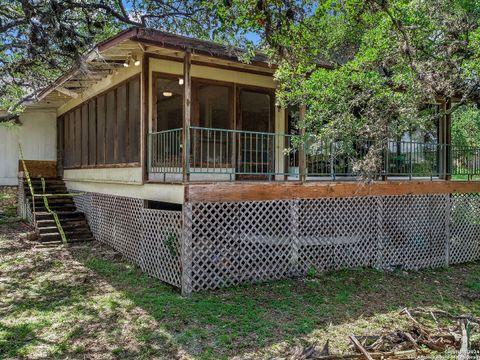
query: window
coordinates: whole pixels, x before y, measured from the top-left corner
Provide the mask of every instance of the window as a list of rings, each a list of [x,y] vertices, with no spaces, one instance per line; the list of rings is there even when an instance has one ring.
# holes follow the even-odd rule
[[[202,127],[226,129],[230,129],[232,122],[231,103],[230,98],[231,88],[227,86],[205,84],[197,83],[196,90],[198,93],[198,124]]]
[[[122,83],[115,88],[110,90],[87,101],[63,115],[59,120],[64,122],[63,132],[64,136],[64,168],[76,168],[96,166],[105,166],[117,164],[125,164],[138,163],[140,158],[140,81],[138,76]]]
[[[270,132],[273,130],[272,111],[272,100],[270,94],[251,90],[240,90],[240,126],[241,130],[261,132]]]
[[[156,130],[160,131],[172,129],[181,128],[183,123],[183,85],[180,85],[178,77],[156,77],[155,83],[156,91]]]

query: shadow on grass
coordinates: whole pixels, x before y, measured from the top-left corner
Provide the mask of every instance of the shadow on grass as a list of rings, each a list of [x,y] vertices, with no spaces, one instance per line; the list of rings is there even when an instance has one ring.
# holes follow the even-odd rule
[[[471,264],[455,267],[406,273],[402,271],[387,273],[369,269],[360,269],[322,274],[314,278],[287,280],[261,284],[240,286],[227,289],[196,294],[188,298],[181,297],[177,290],[145,275],[139,268],[120,261],[112,261],[89,255],[76,257],[84,265],[98,274],[110,284],[123,293],[137,306],[147,311],[160,324],[171,340],[175,348],[184,350],[194,356],[216,359],[261,350],[269,345],[284,342],[291,343],[316,331],[325,332],[332,325],[353,323],[361,318],[366,320],[390,312],[397,314],[404,307],[432,306],[455,313],[472,313],[480,316],[480,298],[473,299],[463,296],[480,283],[480,264]],[[382,326],[381,320],[372,320],[372,328]],[[147,331],[143,336],[147,339],[156,335]]]
[[[470,313],[480,317],[480,263],[470,264],[449,268],[406,273],[401,271],[386,273],[370,269],[340,271],[303,279],[286,280],[262,284],[240,286],[222,290],[200,293],[185,299],[173,288],[147,276],[137,267],[129,264],[117,256],[107,259],[113,252],[109,247],[103,252],[92,251],[91,244],[64,250],[37,251],[12,240],[1,244],[0,262],[0,358],[115,358],[119,359],[184,358],[221,359],[254,352],[263,353],[271,346],[283,342],[288,344],[304,339],[324,341],[335,338],[345,338],[345,332],[356,331],[369,332],[398,325],[398,311],[404,307],[431,306],[454,313]]]

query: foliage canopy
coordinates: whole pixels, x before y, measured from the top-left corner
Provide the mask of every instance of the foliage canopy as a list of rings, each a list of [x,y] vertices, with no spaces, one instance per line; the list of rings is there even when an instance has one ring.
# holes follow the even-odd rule
[[[255,46],[248,36],[251,32],[259,35],[263,48],[278,67],[276,77],[279,82],[277,101],[281,106],[305,104],[308,109],[305,123],[298,124],[309,132],[336,138],[352,139],[360,137],[381,141],[410,131],[425,128],[442,113],[428,111],[426,104],[444,103],[453,105],[445,110],[453,114],[459,107],[463,112],[461,118],[476,113],[480,91],[480,0],[209,0],[102,0],[98,1],[82,0],[0,0],[0,107],[14,109],[26,95],[34,96],[37,91],[73,64],[81,62],[83,53],[95,43],[129,26],[146,26],[219,41],[232,41],[248,49],[246,59]],[[375,168],[375,162],[366,165]]]

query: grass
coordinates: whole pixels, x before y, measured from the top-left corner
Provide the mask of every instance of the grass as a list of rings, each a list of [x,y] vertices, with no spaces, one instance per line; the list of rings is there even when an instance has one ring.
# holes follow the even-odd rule
[[[480,263],[475,263],[448,268],[413,272],[384,272],[368,269],[341,271],[325,274],[312,274],[306,279],[279,281],[197,294],[185,299],[173,288],[143,274],[138,267],[130,265],[111,249],[96,243],[66,248],[41,248],[20,239],[19,234],[26,229],[17,222],[15,228],[0,225],[0,358],[139,359],[224,359],[231,358],[260,359],[283,355],[294,344],[330,341],[330,348],[336,352],[348,351],[348,335],[378,334],[384,330],[409,326],[399,312],[404,307],[428,306],[458,314],[467,312],[480,317]]]

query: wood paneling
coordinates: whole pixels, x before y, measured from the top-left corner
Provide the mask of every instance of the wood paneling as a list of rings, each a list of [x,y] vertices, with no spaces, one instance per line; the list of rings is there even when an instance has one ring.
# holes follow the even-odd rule
[[[89,158],[89,119],[88,104],[84,103],[81,108],[81,145],[81,166],[85,166],[89,165],[88,156]]]
[[[105,164],[105,150],[106,152],[105,145],[105,96],[103,95],[96,98],[97,104],[97,156],[96,161],[97,165]]]
[[[96,115],[96,103],[95,99],[88,102],[89,122],[89,148],[88,157],[89,159],[88,164],[92,166],[96,164],[97,145],[96,130],[97,132]]]
[[[140,131],[141,127],[140,100],[140,79],[138,75],[125,81],[103,93],[85,102],[63,115],[65,122],[64,162],[65,168],[81,168],[104,167],[115,165],[124,166],[128,164],[138,164],[140,159]]]
[[[190,201],[195,202],[249,201],[268,200],[311,199],[326,197],[384,196],[389,195],[407,195],[424,194],[480,192],[480,182],[452,181],[394,181],[376,182],[368,184],[360,182],[324,183],[274,182],[264,183],[228,183],[194,184],[188,185]]]
[[[26,166],[28,171],[31,178],[36,177],[46,177],[44,178],[52,177],[56,177],[57,170],[56,169],[56,161],[50,161],[28,160],[24,160]],[[23,171],[23,166],[22,161],[19,161],[18,167],[19,171]]]
[[[117,116],[115,97],[116,97],[115,90],[106,94],[106,134],[105,138],[106,154],[106,163],[111,164],[116,163],[115,159],[116,139],[116,114]]]
[[[82,141],[82,137],[81,114],[81,108],[77,108],[74,113],[74,147],[73,151],[74,159],[74,166],[79,167],[81,166],[81,160],[82,150],[81,145]]]
[[[116,124],[117,133],[116,134],[115,144],[116,148],[115,153],[115,163],[127,163],[128,145],[128,134],[127,111],[127,87],[125,83],[116,89],[116,102],[117,100],[116,108],[117,112],[116,119],[117,123]]]
[[[140,113],[140,81],[138,77],[128,83],[128,130],[128,162],[136,162],[140,161],[140,130],[141,126]]]

